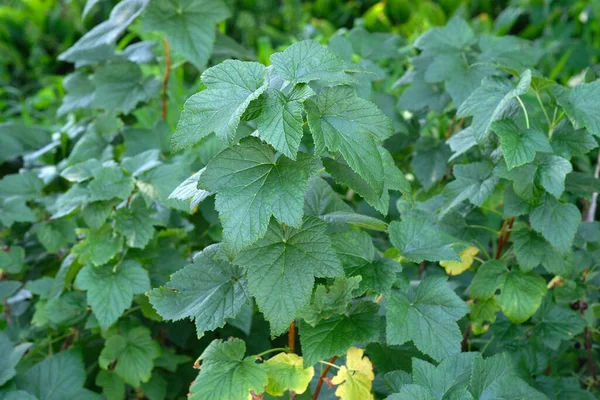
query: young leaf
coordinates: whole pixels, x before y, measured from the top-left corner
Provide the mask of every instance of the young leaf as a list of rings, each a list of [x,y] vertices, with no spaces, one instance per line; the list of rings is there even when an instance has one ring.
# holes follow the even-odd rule
[[[469,310],[466,304],[446,285],[447,277],[431,276],[422,281],[417,288],[406,294],[398,292],[391,295],[387,304],[387,344],[400,345],[412,339],[419,350],[437,360],[441,360],[446,357],[460,352],[460,344],[462,336],[456,321],[463,317]]]
[[[241,269],[224,260],[219,259],[217,254],[218,248],[213,246],[205,249],[201,254],[195,257],[193,264],[188,265],[171,276],[170,281],[163,287],[154,289],[148,293],[151,304],[164,319],[175,321],[188,317],[195,321],[198,337],[203,336],[204,332],[213,330],[224,325],[227,318],[234,318],[249,299],[247,284],[244,278]]]
[[[253,391],[257,394],[263,393],[265,387],[268,383],[268,367],[264,364],[258,364],[255,357],[244,357],[246,349],[245,343],[239,339],[232,338],[225,342],[221,340],[213,340],[204,351],[197,362],[201,362],[200,372],[190,389],[189,400],[215,399],[213,400],[250,399],[250,392]]]
[[[217,155],[208,165],[199,180],[199,187],[217,193],[215,206],[219,213],[223,227],[225,249],[235,253],[253,243],[266,233],[271,216],[275,216],[277,220],[290,226],[298,227],[302,224],[303,208],[303,197],[308,185],[308,179],[318,170],[315,159],[303,153],[299,155],[295,162],[283,156],[276,160],[272,149],[255,138],[246,138],[238,145],[227,149]]]
[[[303,359],[297,355],[292,353],[280,353],[266,361],[268,376],[268,382],[266,388],[266,392],[273,396],[282,396],[286,390],[297,394],[301,394],[305,392],[314,374],[314,369],[312,366],[307,368],[303,368]]]
[[[303,134],[303,119],[302,114],[304,110],[302,104],[306,99],[315,94],[307,84],[303,86],[297,86],[287,95],[278,90],[272,89],[267,90],[263,96],[262,108],[257,123],[257,129],[260,137],[270,144],[276,149],[288,157],[295,160]]]
[[[298,313],[310,300],[315,277],[333,277],[343,275],[343,270],[326,234],[326,223],[313,217],[307,217],[300,228],[289,227],[283,230],[278,224],[272,222],[265,237],[243,251],[233,261],[247,270],[250,293],[255,297],[259,308],[271,325],[271,333],[274,337],[284,332],[296,317]]]
[[[474,261],[474,257],[479,253],[479,249],[477,247],[469,246],[460,252],[459,254],[461,261],[440,261],[440,265],[444,268],[447,274],[451,276],[461,274],[470,268]]]
[[[147,271],[136,261],[126,260],[118,266],[116,270],[107,265],[99,267],[87,266],[81,269],[75,281],[77,289],[87,291],[87,301],[102,328],[107,329],[120,317],[125,310],[131,306],[134,295],[144,293],[150,289],[150,282]]]
[[[143,199],[139,197],[132,202],[129,208],[125,207],[117,210],[115,217],[115,230],[124,236],[126,244],[130,247],[144,249],[154,235],[154,225],[160,224],[150,215],[150,211],[145,205]]]
[[[331,382],[335,385],[339,385],[335,393],[342,400],[351,400],[356,399],[373,400],[374,398],[371,392],[372,383],[375,377],[373,371],[373,366],[367,357],[363,357],[364,349],[353,347],[348,350],[346,357],[346,365],[341,367]]]
[[[235,141],[237,129],[241,118],[249,104],[260,96],[267,89],[267,69],[261,64],[254,62],[245,62],[234,60],[228,60],[205,71],[202,75],[202,80],[207,89],[190,97],[186,102],[175,132],[172,138],[172,150],[177,151],[195,145],[206,136],[213,132],[225,142],[231,143]]]

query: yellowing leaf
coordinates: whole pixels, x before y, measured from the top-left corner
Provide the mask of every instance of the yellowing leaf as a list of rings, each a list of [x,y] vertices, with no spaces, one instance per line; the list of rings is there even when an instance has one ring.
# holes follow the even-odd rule
[[[441,261],[440,265],[445,268],[447,274],[452,276],[461,274],[471,267],[474,260],[474,256],[478,254],[479,249],[471,246],[464,249],[460,254],[461,261]]]
[[[358,399],[365,400],[373,400],[374,398],[371,392],[372,382],[374,379],[373,367],[370,361],[367,357],[363,357],[364,350],[356,347],[352,347],[347,351],[347,356],[346,366],[342,366],[339,370],[337,374],[332,380],[333,385],[340,385],[337,389],[335,393],[341,400],[354,400]]]
[[[314,369],[312,366],[308,368],[303,368],[303,359],[297,355],[292,353],[280,353],[270,359],[265,363],[268,369],[268,381],[266,389],[267,393],[274,396],[281,396],[287,390],[293,391],[299,395],[305,392],[314,374]]]

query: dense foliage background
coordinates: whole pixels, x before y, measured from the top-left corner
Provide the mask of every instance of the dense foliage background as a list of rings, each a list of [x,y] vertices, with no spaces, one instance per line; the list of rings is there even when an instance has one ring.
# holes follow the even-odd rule
[[[600,399],[598,376],[600,225],[596,203],[600,186],[600,0],[390,0],[386,1],[298,0],[5,0],[0,6],[0,266],[0,398],[7,399],[255,399]]]

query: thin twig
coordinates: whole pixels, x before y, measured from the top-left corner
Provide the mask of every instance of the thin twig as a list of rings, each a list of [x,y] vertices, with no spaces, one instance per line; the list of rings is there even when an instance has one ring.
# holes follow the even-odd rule
[[[170,74],[171,69],[170,50],[169,44],[167,39],[163,37],[163,43],[165,55],[165,74],[163,80],[161,95],[162,99],[162,119],[165,120],[167,116],[167,90]]]
[[[585,220],[586,222],[590,222],[594,221],[597,206],[598,192],[593,192],[591,201]],[[594,178],[598,180],[600,173],[600,151],[598,154],[597,162],[594,173]]]
[[[321,374],[313,395],[312,400],[316,400],[318,397],[326,375],[331,367],[330,365],[327,365],[323,370]],[[337,356],[333,356],[329,361],[330,364],[332,364],[336,361],[338,357]]]

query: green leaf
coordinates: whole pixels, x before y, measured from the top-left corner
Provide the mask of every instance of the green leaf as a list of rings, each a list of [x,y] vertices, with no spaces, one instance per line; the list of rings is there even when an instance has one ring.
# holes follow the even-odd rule
[[[154,235],[154,226],[160,223],[149,214],[150,210],[146,208],[142,199],[138,198],[132,202],[129,208],[125,207],[116,211],[114,229],[124,236],[126,244],[130,247],[144,249]]]
[[[169,195],[169,199],[177,199],[190,202],[190,213],[198,206],[198,204],[212,194],[210,192],[198,188],[198,182],[205,169],[205,167],[185,180]]]
[[[101,162],[94,158],[93,158],[71,165],[60,172],[60,176],[66,179],[71,182],[83,182],[94,177],[94,176],[103,166]]]
[[[457,117],[464,117],[473,116],[472,126],[476,138],[478,142],[482,142],[486,137],[489,131],[492,122],[501,118],[504,113],[511,105],[515,100],[515,98],[525,93],[529,88],[531,81],[531,71],[527,70],[522,74],[515,88],[506,78],[492,76],[484,79],[480,87],[478,88],[462,103],[457,112]]]
[[[151,149],[140,153],[132,157],[125,157],[121,162],[123,169],[128,172],[131,176],[136,177],[143,173],[152,169],[162,164],[160,160],[160,151],[157,149]]]
[[[256,358],[251,356],[244,358],[246,347],[244,342],[240,339],[232,338],[225,342],[221,340],[213,340],[198,359],[201,363],[200,372],[190,389],[189,400],[202,400],[207,399],[216,400],[249,399],[251,390],[257,393],[263,393],[265,387],[268,383],[268,367],[264,364],[256,363]]]
[[[389,190],[394,190],[399,191],[407,197],[411,197],[411,188],[410,184],[402,172],[397,168],[391,154],[381,146],[377,146],[383,163],[384,173],[384,186],[383,191],[379,195],[374,191],[372,186],[363,179],[360,175],[356,173],[344,162],[327,158],[323,159],[323,164],[328,172],[332,175],[337,182],[345,184],[355,191],[377,210],[387,216],[390,202]]]
[[[77,226],[74,220],[70,218],[60,218],[62,219],[52,220],[41,224],[36,227],[35,231],[39,241],[46,249],[50,253],[56,253],[62,248],[66,248],[70,244],[76,241],[76,235],[75,231]]]
[[[453,18],[446,26],[433,28],[428,30],[417,39],[414,44],[415,47],[427,53],[447,53],[451,54],[462,50],[466,47],[475,44],[476,38],[473,31],[467,22],[460,18]]]
[[[501,146],[505,161],[509,170],[533,161],[537,152],[545,152],[552,153],[553,151],[547,137],[542,131],[535,129],[528,129],[522,132],[516,124],[510,119],[505,119],[492,122],[490,127],[500,138]]]
[[[97,375],[95,381],[96,385],[103,388],[103,394],[106,396],[107,400],[122,400],[126,395],[125,388],[125,383],[116,373],[112,371],[100,370]]]
[[[510,356],[506,353],[502,353],[486,359],[479,355],[474,359],[470,384],[471,388],[470,390],[475,399],[512,399],[535,400],[547,400],[546,396],[543,395],[531,387],[524,381],[518,377],[513,367]]]
[[[146,382],[150,379],[153,366],[153,360],[157,358],[160,354],[160,347],[157,342],[151,339],[151,333],[149,329],[143,326],[138,326],[127,331],[122,334],[114,335],[108,338],[100,354],[98,361],[101,368],[107,370],[112,363],[116,361],[116,365],[114,369],[115,373],[134,388],[138,388],[142,382]]]
[[[412,359],[412,363],[413,383],[426,388],[431,391],[436,399],[470,399],[472,398],[467,391],[471,375],[472,365],[477,353],[471,352],[454,354],[445,359],[437,366],[423,360],[415,358]]]
[[[236,132],[241,118],[249,104],[260,96],[267,89],[267,69],[262,65],[255,62],[245,62],[234,60],[228,60],[205,71],[202,75],[202,80],[207,89],[190,97],[186,102],[175,132],[172,138],[172,150],[177,151],[196,144],[203,138],[213,132],[225,142],[232,143],[236,138]]]
[[[376,250],[372,242],[371,236],[365,232],[354,230],[336,234],[332,236],[332,244],[342,263],[346,276],[350,277],[361,276],[360,289],[362,292],[370,290],[379,294],[387,294],[396,278],[396,271],[391,260],[376,260]],[[398,271],[401,267],[398,264]]]
[[[553,196],[545,195],[539,205],[530,213],[530,222],[533,229],[540,233],[558,251],[562,253],[566,252],[570,249],[576,233],[578,226],[581,221],[581,214],[575,205],[559,203]]]
[[[548,154],[540,154],[537,159],[538,167],[537,175],[543,188],[555,197],[560,198],[565,188],[565,178],[572,170],[572,166],[570,162],[564,158]]]
[[[584,129],[575,130],[572,125],[572,124],[565,120],[563,120],[555,127],[550,144],[551,144],[555,154],[564,158],[570,159],[574,156],[581,156],[598,147],[598,144],[595,138]]]
[[[546,269],[550,273],[561,276],[569,276],[573,269],[574,265],[572,253],[568,253],[562,254],[555,250],[540,234],[527,229],[512,231],[511,240],[514,244],[514,249],[520,269],[527,272],[542,264]]]
[[[80,109],[90,108],[94,98],[94,93],[95,87],[91,78],[89,75],[82,71],[76,71],[64,77],[63,84],[66,93],[62,100],[62,103],[57,112],[58,115],[61,116],[70,112]]]
[[[25,200],[31,200],[40,198],[42,195],[42,191],[45,183],[39,178],[35,172],[31,171],[22,171],[22,173],[6,175],[0,180],[0,198],[5,197],[19,196]]]
[[[194,263],[186,266],[172,275],[170,281],[163,287],[154,289],[148,293],[151,304],[164,319],[175,321],[190,317],[195,323],[198,337],[202,337],[206,331],[210,331],[224,326],[227,318],[234,318],[240,311],[249,299],[247,284],[241,269],[227,261],[219,259],[217,253],[218,247],[212,246],[207,248],[194,259]]]
[[[307,85],[295,86],[288,95],[285,94],[278,90],[272,89],[267,90],[263,95],[262,107],[257,123],[257,129],[260,137],[270,144],[276,149],[291,159],[295,159],[298,151],[303,134],[303,119],[302,115],[304,110],[302,103],[315,92]]]
[[[93,107],[105,109],[111,111],[120,111],[127,115],[135,108],[138,103],[148,101],[159,95],[160,87],[160,81],[153,76],[148,76],[144,77],[141,69],[138,64],[131,62],[121,62],[102,65],[97,68],[93,77],[93,81],[96,87],[92,104]]]
[[[301,316],[305,322],[314,327],[320,320],[328,319],[337,314],[343,314],[353,297],[353,293],[358,289],[362,278],[359,275],[354,277],[348,278],[337,277],[332,285],[326,286],[321,284],[316,286],[311,303],[300,312]]]
[[[600,117],[597,111],[600,104],[600,82],[578,84],[570,90],[563,87],[557,86],[556,88],[559,94],[557,98],[558,103],[562,106],[574,125],[576,129],[586,127],[594,136],[600,136]]]
[[[58,60],[73,62],[96,61],[104,59],[113,54],[115,43],[120,36],[127,28],[144,10],[148,4],[148,0],[125,0],[116,5],[111,12],[109,19],[96,26],[77,41],[74,45],[58,56]]]
[[[18,387],[41,400],[57,400],[90,398],[91,392],[83,388],[86,378],[86,373],[82,358],[79,352],[71,350],[71,351],[62,352],[47,358],[29,369],[25,374],[18,376]]]
[[[578,335],[582,333],[586,325],[584,318],[577,312],[566,307],[557,305],[547,298],[542,305],[542,306],[533,318],[535,322],[535,333],[543,342],[546,346],[555,351],[558,349],[562,341],[572,340]]]
[[[10,197],[3,200],[0,197],[0,222],[7,227],[11,227],[16,222],[34,222],[37,220],[36,216],[33,212],[27,205],[22,197]]]
[[[149,207],[156,201],[162,206],[180,210],[187,210],[189,207],[186,202],[176,199],[169,199],[169,196],[177,186],[178,182],[181,182],[189,177],[190,169],[188,163],[176,163],[172,164],[164,164],[145,172],[136,179],[136,186]]]
[[[101,169],[97,170],[94,175],[94,179],[89,183],[88,188],[90,195],[90,201],[106,200],[110,200],[114,198],[122,199],[126,199],[133,190],[134,188],[134,180],[129,176],[125,176],[122,169],[117,166],[106,166]]]
[[[364,179],[373,189],[377,197],[382,193],[384,186],[384,173],[383,162],[377,144],[384,140],[394,133],[391,120],[372,103],[357,96],[353,88],[346,86],[339,86],[323,89],[314,100],[310,99],[305,102],[308,123],[314,138],[316,156],[322,154],[326,148],[334,152],[340,152],[350,167]]]
[[[89,231],[86,238],[78,243],[72,248],[72,253],[79,255],[79,260],[82,264],[86,264],[90,262],[96,266],[103,265],[109,261],[122,249],[123,243],[123,237],[119,235],[115,235],[110,225],[104,224],[100,229]]]
[[[343,270],[326,234],[327,223],[313,217],[307,217],[301,227],[297,228],[288,227],[284,229],[274,222],[271,223],[266,236],[247,249],[242,251],[235,259],[235,263],[247,269],[247,273],[250,292],[255,298],[259,308],[270,323],[272,336],[276,336],[286,331],[290,323],[295,319],[299,311],[310,301],[315,277],[333,277],[343,275]]]
[[[106,221],[109,216],[113,210],[114,202],[110,201],[100,201],[87,204],[81,212],[84,221],[88,227],[94,230],[99,229]]]
[[[411,164],[415,175],[423,187],[428,190],[445,175],[448,161],[451,155],[449,147],[443,141],[438,141],[431,137],[424,136],[419,138],[415,146],[415,153],[412,159]]]
[[[424,216],[418,214],[414,214],[401,221],[395,221],[389,224],[389,234],[392,245],[398,249],[403,257],[415,262],[421,262],[425,260],[432,261],[461,261],[457,251],[452,247],[458,242],[455,238],[443,231]]]
[[[108,329],[131,305],[134,295],[143,293],[150,289],[150,282],[147,271],[137,262],[132,260],[126,260],[115,269],[107,265],[99,267],[87,266],[81,269],[75,281],[77,289],[87,291],[87,301],[97,319],[101,328]]]
[[[435,398],[430,390],[422,386],[414,384],[406,384],[408,385],[403,385],[398,393],[394,393],[386,398],[386,400],[435,400]]]
[[[311,366],[307,368],[303,368],[303,359],[297,355],[292,353],[280,353],[265,362],[268,373],[268,382],[266,388],[267,393],[274,396],[282,396],[286,390],[297,394],[301,394],[305,392],[314,374],[314,368]]]
[[[311,366],[322,360],[327,360],[333,356],[343,356],[354,343],[368,343],[378,341],[381,329],[381,318],[378,314],[379,306],[372,302],[359,302],[352,305],[347,315],[336,315],[328,319],[321,321],[314,327],[302,321],[299,326],[300,340],[305,366]]]
[[[16,274],[21,273],[25,266],[24,262],[25,256],[25,251],[23,247],[19,246],[11,246],[9,249],[5,250],[6,249],[0,250],[0,268],[10,274]]]
[[[454,166],[453,170],[456,180],[451,182],[444,188],[443,197],[445,202],[439,216],[443,216],[465,200],[469,200],[474,205],[481,206],[485,201],[493,192],[499,180],[499,176],[495,172],[493,164],[488,161],[481,161],[468,164],[461,164]]]
[[[484,299],[493,298],[506,316],[514,323],[522,323],[529,319],[539,308],[547,291],[546,282],[542,277],[532,272],[526,273],[516,268],[508,269],[504,261],[490,260],[480,266],[471,284],[471,296]]]
[[[180,0],[170,1],[152,0],[143,18],[142,24],[145,30],[165,32],[169,44],[175,52],[184,56],[200,70],[204,69],[212,52],[215,39],[216,25],[230,16],[230,12],[225,2],[221,0]]]
[[[0,361],[0,386],[3,385],[14,377],[17,373],[15,368],[25,353],[32,344],[30,343],[23,343],[13,346],[13,344],[8,337],[2,332],[0,332],[0,350],[3,355]]]
[[[461,332],[456,321],[465,316],[470,308],[446,285],[447,278],[442,276],[431,276],[424,279],[417,288],[406,294],[399,292],[393,294],[389,297],[387,305],[387,343],[393,345],[400,345],[408,341],[412,341],[420,351],[439,361],[449,356],[460,352],[460,345],[462,338]]]
[[[285,157],[276,158],[271,147],[262,143],[257,138],[249,138],[242,141],[239,145],[226,149],[209,162],[199,181],[199,187],[217,193],[215,204],[223,226],[224,243],[226,250],[235,253],[253,243],[265,234],[272,215],[280,222],[293,227],[301,227],[303,212],[303,198],[308,185],[308,180],[316,171],[318,167],[315,159],[303,153],[298,155],[298,159],[293,161]]]
[[[284,51],[271,55],[270,60],[277,75],[289,81],[293,84],[307,83],[316,80],[321,80],[333,83],[348,83],[355,80],[346,73],[350,68],[346,61],[338,57],[317,42],[312,40],[304,40],[296,43],[290,46]]]

